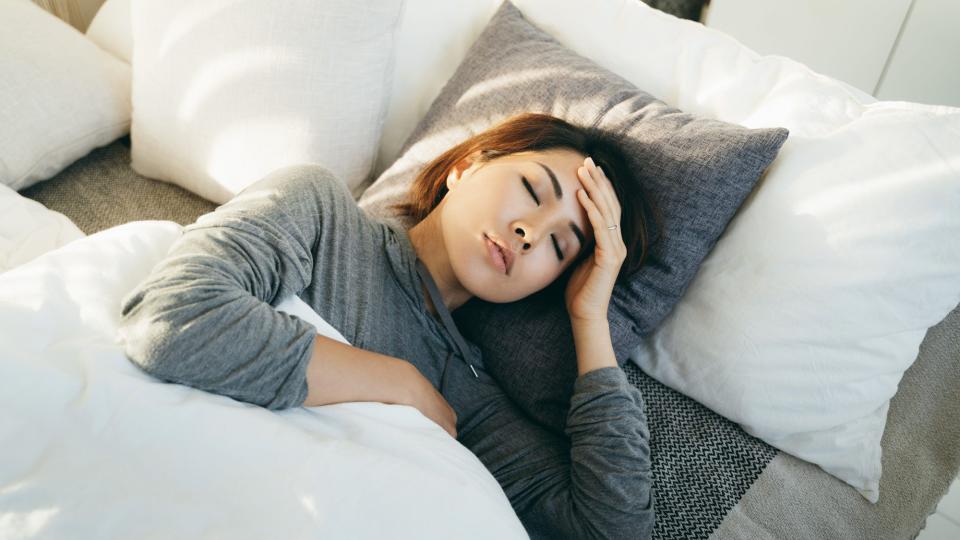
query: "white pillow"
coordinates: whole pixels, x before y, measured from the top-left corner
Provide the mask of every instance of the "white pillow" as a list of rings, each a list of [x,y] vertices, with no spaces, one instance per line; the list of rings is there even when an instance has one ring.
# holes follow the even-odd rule
[[[0,273],[25,263],[46,252],[55,249],[85,235],[71,220],[62,214],[48,209],[40,203],[22,196],[4,185],[0,184]]]
[[[133,115],[131,156],[133,169],[141,175],[174,183],[217,203],[224,203],[239,191],[276,168],[299,163],[321,163],[337,174],[352,189],[365,182],[371,171],[381,132],[392,74],[394,34],[404,0],[301,0],[282,2],[257,1],[225,3],[219,0],[137,0],[130,6],[134,41]]]
[[[914,361],[927,329],[942,320],[960,300],[960,110],[880,102],[863,107],[829,133],[807,137],[791,134],[760,187],[748,199],[703,264],[683,298],[661,326],[634,352],[633,359],[649,374],[742,425],[746,431],[798,457],[815,463],[859,490],[870,502],[878,502],[881,471],[881,441],[889,404],[903,374]],[[758,112],[779,106],[775,100],[758,104]],[[815,101],[817,96],[798,94],[792,99]]]
[[[130,125],[130,67],[102,50],[65,22],[27,0],[2,0],[0,4],[0,127],[0,184],[19,190],[52,177],[93,149],[108,144],[128,132]]]
[[[130,0],[106,0],[98,10],[86,31],[86,36],[102,48],[128,63],[132,63],[132,54],[133,44],[131,24],[131,11]]]

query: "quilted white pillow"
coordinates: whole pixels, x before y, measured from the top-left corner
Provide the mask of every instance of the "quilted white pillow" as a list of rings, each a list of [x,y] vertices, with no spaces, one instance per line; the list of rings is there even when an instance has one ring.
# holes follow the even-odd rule
[[[135,0],[131,5],[133,45],[133,73],[132,168],[144,176],[174,183],[220,204],[272,170],[288,165],[311,162],[324,164],[354,189],[370,175],[381,132],[392,74],[394,34],[404,0],[317,0],[224,2],[217,0]]]
[[[65,22],[27,0],[0,0],[0,172],[0,184],[19,190],[52,177],[95,148],[108,144],[128,132],[130,125],[130,66],[102,50]]]

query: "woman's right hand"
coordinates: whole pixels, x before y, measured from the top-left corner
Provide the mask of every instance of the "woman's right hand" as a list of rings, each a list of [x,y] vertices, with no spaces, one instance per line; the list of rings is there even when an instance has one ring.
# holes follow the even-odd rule
[[[456,434],[457,414],[442,395],[420,371],[412,364],[405,362],[409,367],[408,374],[402,384],[407,390],[407,398],[401,403],[417,408],[421,413],[444,429],[456,440]]]

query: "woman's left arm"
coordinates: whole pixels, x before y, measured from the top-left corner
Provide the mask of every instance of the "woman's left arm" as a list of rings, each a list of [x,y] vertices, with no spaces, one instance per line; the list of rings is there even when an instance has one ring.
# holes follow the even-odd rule
[[[601,169],[595,165],[591,158],[587,158],[578,170],[578,177],[585,189],[578,189],[576,196],[586,211],[593,231],[594,252],[574,270],[567,285],[565,293],[565,303],[571,321],[580,376],[595,369],[618,366],[611,340],[607,314],[611,295],[621,266],[626,256],[626,248],[619,229],[621,214],[621,208],[612,185]]]
[[[629,383],[622,369],[616,366],[594,369],[579,376],[575,382],[565,429],[566,437],[533,421],[522,412],[498,386],[491,385],[484,407],[476,414],[483,420],[460,432],[458,440],[476,454],[501,485],[527,532],[533,539],[590,538],[643,540],[651,537],[655,521],[649,434],[641,392]]]

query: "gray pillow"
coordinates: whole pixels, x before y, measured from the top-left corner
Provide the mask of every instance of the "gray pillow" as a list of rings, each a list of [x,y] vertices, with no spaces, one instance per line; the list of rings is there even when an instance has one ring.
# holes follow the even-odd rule
[[[661,216],[661,228],[652,227],[656,241],[643,268],[615,287],[608,315],[617,362],[622,366],[644,335],[652,331],[679,301],[697,269],[789,135],[787,129],[753,129],[688,114],[668,106],[617,75],[576,54],[527,21],[509,0],[503,3],[401,149],[400,156],[362,195],[357,204],[374,217],[408,228],[415,224],[410,217],[395,214],[388,206],[402,200],[419,170],[443,151],[513,115],[524,112],[548,113],[579,126],[595,127],[616,137],[636,178]],[[575,348],[560,281],[541,291],[511,304],[493,304],[474,298],[452,313],[462,334],[482,348],[487,369],[516,403],[542,424],[562,434],[577,372]]]

